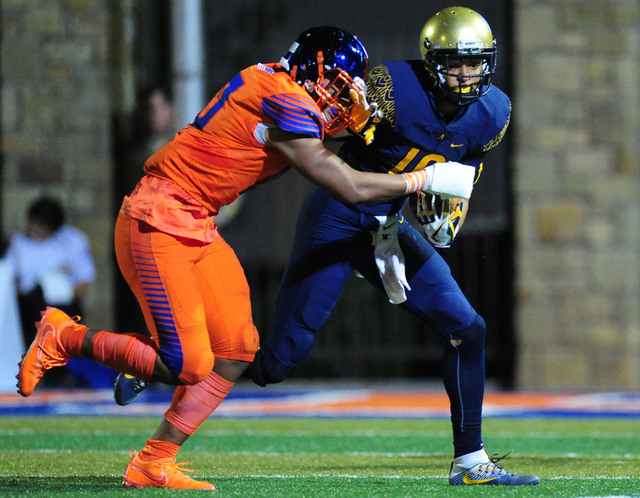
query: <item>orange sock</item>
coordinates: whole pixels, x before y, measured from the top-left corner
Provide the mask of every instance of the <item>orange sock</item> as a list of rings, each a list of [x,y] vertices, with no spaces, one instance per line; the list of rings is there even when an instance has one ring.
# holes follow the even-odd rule
[[[175,459],[176,454],[180,448],[180,446],[174,443],[168,441],[158,440],[150,438],[147,441],[145,446],[139,454],[140,460],[146,461],[164,458],[171,458]]]
[[[215,373],[211,372],[207,378],[196,384],[189,386],[180,386],[176,389],[171,406],[165,414],[165,419],[174,427],[191,436],[195,431],[215,410],[225,398],[234,384]]]
[[[89,328],[83,325],[74,322],[70,325],[60,330],[59,335],[59,341],[64,350],[72,357],[81,356],[82,343]]]
[[[151,380],[158,352],[157,347],[152,339],[141,334],[125,334],[101,331],[95,335],[92,345],[93,360],[119,371],[146,380]]]

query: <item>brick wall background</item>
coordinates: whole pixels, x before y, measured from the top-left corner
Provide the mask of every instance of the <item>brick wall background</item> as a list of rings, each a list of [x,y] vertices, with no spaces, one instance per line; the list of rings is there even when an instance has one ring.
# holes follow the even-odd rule
[[[519,0],[516,7],[514,40],[516,48],[514,110],[514,181],[516,205],[517,331],[520,348],[517,385],[524,388],[589,389],[640,388],[640,179],[639,175],[640,99],[640,4],[634,0],[557,1]]]
[[[635,0],[514,0],[514,62],[513,170],[516,223],[516,328],[519,347],[517,386],[528,389],[640,389],[640,181],[638,156],[640,151],[640,4]],[[45,191],[63,199],[71,222],[89,235],[98,267],[98,282],[92,289],[87,304],[86,323],[108,329],[113,327],[113,222],[117,209],[111,198],[113,171],[111,121],[132,103],[131,69],[127,48],[131,0],[8,0],[1,3],[0,115],[2,127],[2,229],[6,237],[22,227],[25,210],[32,198]]]

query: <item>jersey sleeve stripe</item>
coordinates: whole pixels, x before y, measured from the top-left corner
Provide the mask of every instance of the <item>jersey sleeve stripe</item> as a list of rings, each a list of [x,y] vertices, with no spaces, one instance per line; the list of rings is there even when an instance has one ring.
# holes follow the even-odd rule
[[[304,98],[293,95],[283,94],[269,96],[263,100],[263,110],[267,116],[273,120],[277,126],[286,131],[310,135],[321,139],[323,134],[322,128],[324,121],[322,116],[318,111],[316,106]]]

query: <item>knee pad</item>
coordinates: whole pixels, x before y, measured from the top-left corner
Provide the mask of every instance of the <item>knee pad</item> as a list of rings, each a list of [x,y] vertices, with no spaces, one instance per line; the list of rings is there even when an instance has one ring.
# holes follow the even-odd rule
[[[316,330],[310,327],[306,323],[291,320],[285,323],[272,323],[269,331],[264,339],[262,340],[260,349],[261,355],[265,356],[265,364],[270,371],[276,369],[273,365],[277,364],[280,371],[280,364],[291,370],[298,364],[308,356],[312,349],[314,344]]]
[[[195,358],[191,358],[185,362],[180,372],[174,372],[172,369],[172,373],[177,376],[180,381],[187,385],[197,384],[206,378],[211,372],[213,368],[215,360],[213,353],[209,350],[203,352]]]
[[[472,307],[462,292],[456,289],[441,290],[433,297],[428,306],[427,313],[431,320],[433,320],[438,327],[439,331],[448,337],[453,331],[462,331],[473,324],[478,316],[477,312]]]

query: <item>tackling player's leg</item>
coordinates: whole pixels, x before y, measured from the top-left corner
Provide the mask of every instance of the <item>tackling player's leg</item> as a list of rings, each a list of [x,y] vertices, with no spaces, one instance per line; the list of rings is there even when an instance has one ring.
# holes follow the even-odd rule
[[[137,334],[119,334],[111,332],[94,330],[77,322],[79,316],[73,319],[59,309],[48,307],[41,313],[42,319],[36,325],[37,331],[34,340],[19,364],[19,371],[16,376],[18,393],[26,397],[31,394],[46,371],[66,364],[70,357],[82,356],[92,358],[97,362],[118,370],[124,369],[142,378],[151,378],[155,375],[158,380],[168,383],[174,383],[172,374],[166,369],[156,368],[160,362],[157,348],[150,338]]]

